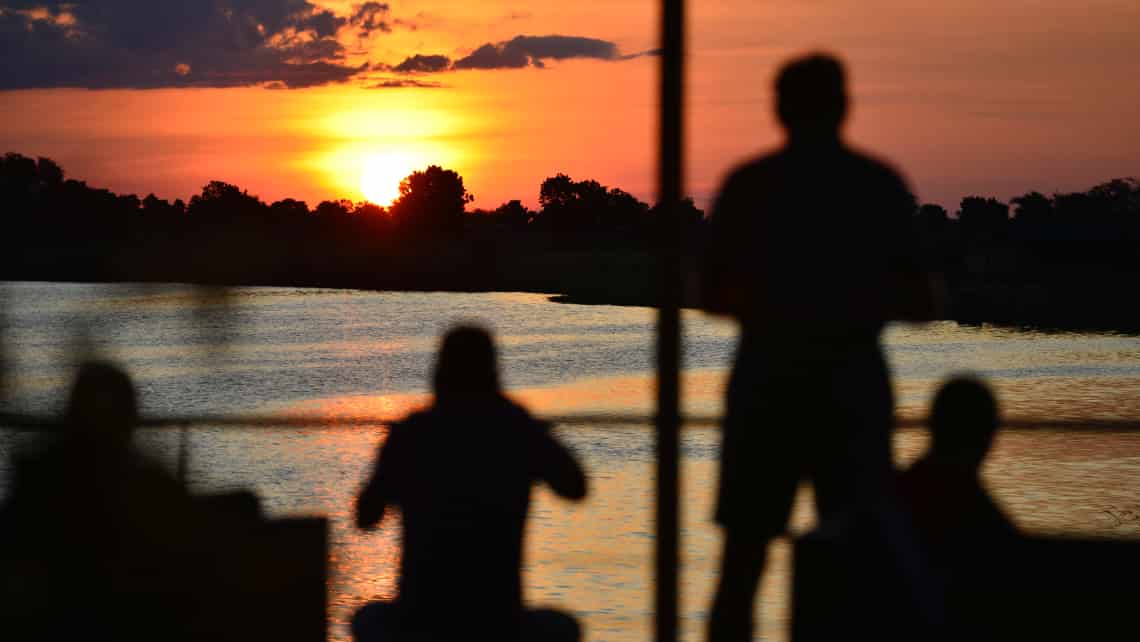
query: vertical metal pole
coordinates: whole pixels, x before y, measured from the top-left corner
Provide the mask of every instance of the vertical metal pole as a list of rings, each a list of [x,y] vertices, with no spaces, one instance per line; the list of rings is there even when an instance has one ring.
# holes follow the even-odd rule
[[[683,106],[684,0],[662,0],[661,46],[662,47],[660,97],[659,168],[658,186],[661,209],[660,297],[657,338],[657,465],[655,630],[658,642],[676,642],[678,635],[679,505],[679,444],[680,418],[679,407],[681,260],[678,208],[682,194]]]

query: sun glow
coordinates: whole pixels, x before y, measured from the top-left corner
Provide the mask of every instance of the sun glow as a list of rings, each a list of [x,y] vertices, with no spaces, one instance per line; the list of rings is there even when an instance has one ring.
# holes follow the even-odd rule
[[[370,154],[364,158],[360,181],[360,190],[367,200],[378,205],[385,206],[389,205],[398,198],[400,182],[417,169],[417,163],[410,155],[398,153]]]

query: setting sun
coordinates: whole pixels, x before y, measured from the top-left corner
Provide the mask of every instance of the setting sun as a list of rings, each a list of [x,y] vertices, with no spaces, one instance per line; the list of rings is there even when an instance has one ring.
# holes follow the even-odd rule
[[[386,206],[391,204],[399,195],[399,186],[401,181],[414,171],[415,167],[411,159],[403,155],[388,153],[371,155],[365,158],[361,173],[360,190],[369,201],[378,205]]]

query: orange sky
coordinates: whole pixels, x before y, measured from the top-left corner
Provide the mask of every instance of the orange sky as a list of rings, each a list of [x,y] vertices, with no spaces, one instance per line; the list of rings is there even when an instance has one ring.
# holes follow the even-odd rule
[[[362,37],[350,26],[336,33],[346,52],[345,64],[373,63],[374,69],[345,82],[307,88],[33,89],[0,92],[0,150],[54,157],[74,177],[118,191],[186,199],[212,178],[233,182],[269,201],[289,196],[310,201],[341,197],[362,200],[360,174],[367,158],[378,156],[412,170],[434,162],[459,171],[480,207],[493,207],[513,197],[535,205],[541,180],[559,171],[620,187],[649,201],[653,194],[656,58],[545,60],[545,68],[450,71],[398,78],[441,84],[442,88],[365,88],[396,75],[376,69],[418,53],[461,58],[480,46],[524,35],[565,35],[611,41],[620,54],[637,54],[655,46],[656,3],[645,1],[542,3],[392,0],[385,16],[391,29]],[[1140,4],[1132,0],[1094,0],[1080,5],[1059,0],[919,3],[887,0],[718,2],[690,2],[688,190],[704,203],[729,167],[780,139],[770,111],[770,81],[779,64],[792,54],[820,47],[841,54],[850,65],[854,104],[848,138],[893,160],[907,174],[920,198],[953,207],[968,192],[1007,198],[1032,189],[1047,192],[1082,189],[1109,178],[1140,173]],[[347,17],[359,2],[314,2]]]

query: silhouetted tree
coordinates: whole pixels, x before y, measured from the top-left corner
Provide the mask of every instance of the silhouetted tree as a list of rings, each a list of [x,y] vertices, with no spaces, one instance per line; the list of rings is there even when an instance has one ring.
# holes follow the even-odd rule
[[[958,214],[958,221],[962,228],[963,235],[972,239],[992,241],[1003,236],[1005,232],[1009,216],[1009,206],[995,199],[975,196],[970,196],[962,199]]]
[[[37,174],[40,180],[51,186],[56,186],[62,183],[64,179],[64,173],[61,167],[54,161],[48,158],[42,157],[37,158]]]
[[[1089,190],[1089,196],[1103,204],[1101,208],[1105,214],[1117,219],[1131,215],[1133,216],[1140,215],[1140,182],[1133,178],[1115,179],[1098,185]]]
[[[248,279],[287,283],[364,282],[387,267],[376,261],[416,240],[465,238],[469,246],[497,255],[514,251],[539,252],[551,249],[643,248],[653,242],[660,206],[648,207],[629,192],[590,180],[577,181],[562,173],[546,178],[540,187],[538,212],[513,199],[492,210],[464,211],[472,199],[458,174],[433,165],[404,179],[400,199],[388,210],[370,203],[329,199],[311,210],[305,202],[287,198],[268,205],[234,184],[212,180],[187,204],[180,199],[171,203],[151,193],[142,198],[117,194],[68,177],[56,161],[9,152],[0,156],[0,226],[0,271],[20,277],[67,279],[153,279],[218,282]],[[915,223],[921,234],[922,254],[953,278],[968,282],[978,298],[967,318],[987,319],[985,296],[976,294],[999,278],[1048,290],[1048,299],[1033,295],[1051,309],[1094,309],[1087,318],[1097,319],[1096,301],[1128,299],[1106,293],[1125,290],[1140,271],[1140,181],[1118,177],[1080,192],[1045,195],[1033,191],[1012,199],[1012,207],[988,197],[964,198],[955,219],[937,204],[916,206]],[[679,205],[688,249],[699,249],[708,234],[703,212],[688,198]],[[980,252],[992,256],[1001,270],[972,271],[965,259]],[[1127,313],[1117,311],[1104,326],[1114,328]]]
[[[35,160],[17,153],[8,152],[2,160],[2,174],[4,178],[4,185],[6,189],[11,189],[25,193],[38,183],[38,172]]]
[[[148,216],[154,216],[166,214],[170,204],[166,201],[158,198],[154,193],[150,193],[142,200],[142,209],[144,214]]]
[[[399,225],[413,238],[424,239],[454,240],[462,235],[465,206],[475,199],[465,188],[462,177],[454,171],[432,165],[422,171],[416,171],[401,181],[399,198],[390,206],[390,211]]]
[[[311,214],[306,202],[289,198],[273,202],[269,207],[272,217],[283,222],[289,222],[295,225],[303,222]]]
[[[1039,224],[1044,223],[1051,219],[1053,211],[1053,205],[1051,199],[1038,192],[1034,191],[1011,199],[1011,203],[1014,207],[1013,218],[1020,223],[1033,224]]]
[[[202,194],[191,197],[187,214],[209,221],[230,222],[258,217],[265,207],[259,199],[234,185],[215,180],[203,187]]]
[[[618,188],[614,188],[608,191],[606,206],[605,223],[625,227],[627,232],[633,231],[635,227],[644,221],[649,210],[649,206],[632,195]]]
[[[556,245],[563,247],[580,246],[612,245],[633,236],[649,211],[649,206],[621,189],[609,189],[595,180],[574,181],[567,175],[560,173],[543,181],[540,187],[541,218],[548,227]]]
[[[340,199],[335,201],[327,200],[319,203],[312,213],[321,219],[341,219],[346,220],[351,214],[354,209],[354,205],[350,200],[344,199]]]
[[[949,219],[947,210],[943,206],[936,204],[928,203],[920,206],[917,211],[916,215],[918,219],[920,227],[925,228],[939,228],[947,223]]]
[[[357,244],[375,248],[377,244],[390,247],[394,237],[395,223],[389,211],[382,207],[373,203],[365,201],[357,204],[352,215],[352,224],[351,228],[358,238],[356,240]]]
[[[543,181],[540,188],[541,219],[548,229],[555,246],[566,247],[590,244],[590,239],[596,235],[601,208],[605,201],[606,189],[595,181],[586,181],[576,182],[567,175],[560,173]]]
[[[353,211],[353,216],[362,217],[383,217],[387,216],[387,212],[383,207],[370,202],[365,201],[363,202],[357,203]]]
[[[529,224],[534,217],[534,213],[522,204],[520,200],[511,200],[501,205],[489,214],[494,217],[498,223],[506,226],[518,228]]]
[[[119,195],[116,198],[120,206],[120,210],[125,214],[137,213],[141,206],[140,199],[134,194],[129,194],[125,195]]]
[[[706,221],[705,212],[697,207],[692,197],[685,197],[680,202],[676,213],[681,230],[682,240],[691,251],[699,251],[706,239],[707,228],[703,225]],[[657,203],[650,209],[638,235],[644,243],[654,243],[659,242],[661,233],[665,230],[660,225],[663,220],[661,216],[663,208],[661,203]]]
[[[539,201],[544,213],[554,208],[567,207],[577,199],[576,183],[566,174],[559,173],[544,180],[540,187],[540,194]]]

